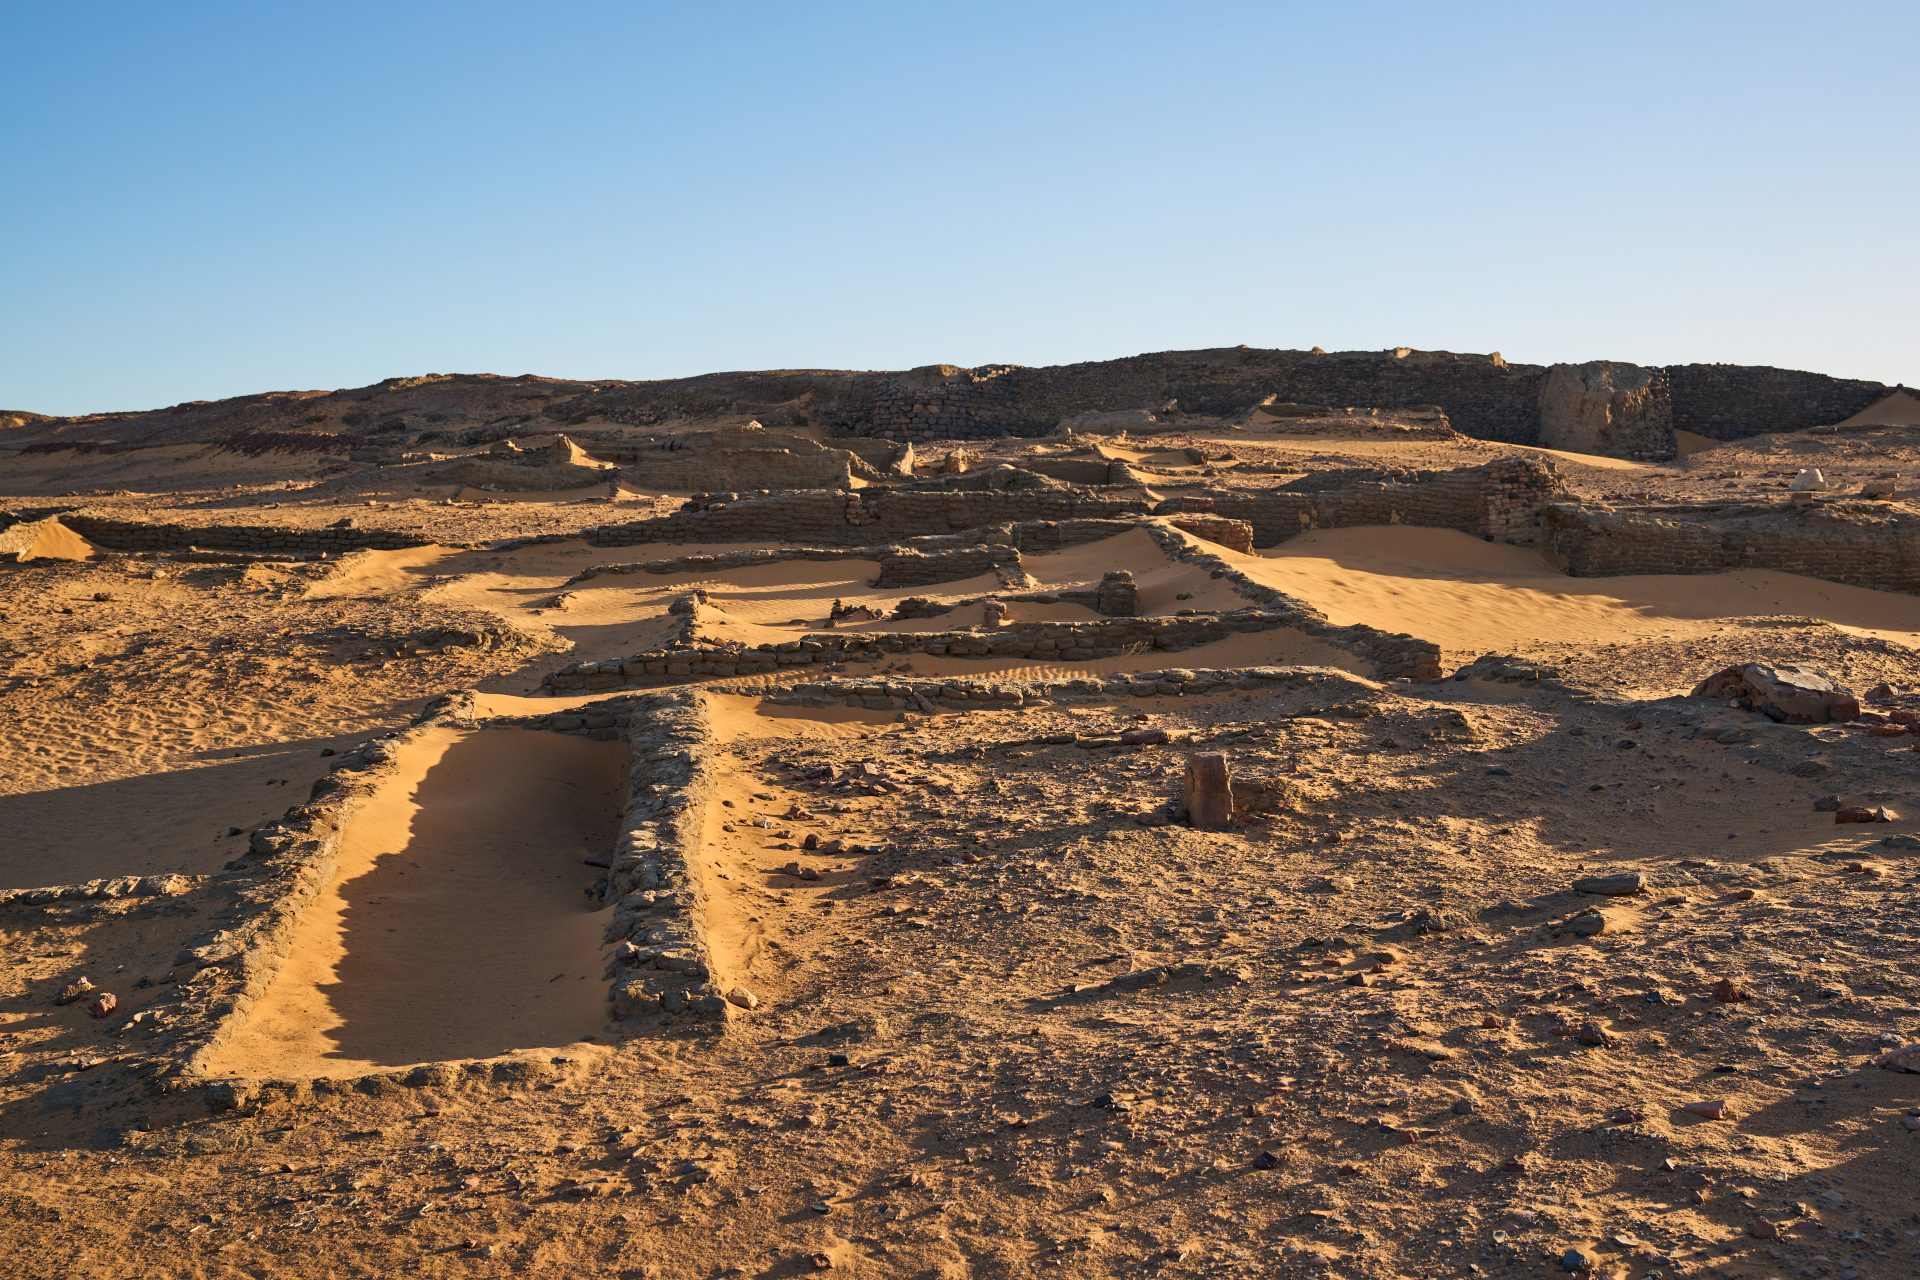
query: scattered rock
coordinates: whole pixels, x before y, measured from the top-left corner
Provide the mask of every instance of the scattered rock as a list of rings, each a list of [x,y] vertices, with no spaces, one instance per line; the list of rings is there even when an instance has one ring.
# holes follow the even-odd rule
[[[1684,1105],[1681,1110],[1704,1119],[1717,1121],[1727,1119],[1728,1102],[1724,1099],[1712,1099],[1692,1102]]]
[[[735,985],[726,992],[725,998],[727,1003],[741,1009],[748,1010],[757,1009],[761,1002],[756,993],[743,985]]]
[[[1587,910],[1576,914],[1568,920],[1565,926],[1566,931],[1578,936],[1586,937],[1597,936],[1607,932],[1609,925],[1607,917],[1597,910]]]
[[[113,1013],[117,1007],[117,998],[112,992],[101,992],[88,1004],[88,1014],[95,1019],[104,1019]]]
[[[1853,824],[1890,823],[1898,820],[1899,814],[1886,806],[1842,806],[1835,811],[1835,824]]]
[[[1720,1003],[1732,1003],[1745,1001],[1751,998],[1751,994],[1743,985],[1728,977],[1721,977],[1715,984],[1712,991],[1713,998]]]
[[[1799,471],[1789,486],[1789,492],[1799,494],[1823,491],[1829,488],[1829,481],[1820,468],[1806,468]]]
[[[85,975],[73,981],[64,988],[56,999],[56,1003],[63,1005],[75,1003],[96,990],[95,984]]]
[[[1884,1054],[1877,1060],[1876,1065],[1883,1069],[1916,1074],[1920,1074],[1920,1043],[1894,1049]]]
[[[1580,1044],[1591,1047],[1605,1047],[1614,1043],[1615,1039],[1605,1026],[1595,1020],[1586,1020],[1574,1031],[1573,1038]]]
[[[1624,896],[1641,894],[1647,890],[1647,880],[1640,872],[1628,872],[1601,876],[1580,878],[1573,883],[1575,891],[1588,894],[1611,896]]]
[[[1827,674],[1795,664],[1746,663],[1724,669],[1702,681],[1690,692],[1690,697],[1732,701],[1761,712],[1777,722],[1800,724],[1854,720],[1860,713],[1860,702],[1844,687]]]

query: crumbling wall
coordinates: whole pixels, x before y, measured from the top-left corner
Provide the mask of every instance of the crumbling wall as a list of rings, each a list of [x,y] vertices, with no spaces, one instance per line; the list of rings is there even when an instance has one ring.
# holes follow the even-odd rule
[[[1839,421],[1882,399],[1892,388],[1873,382],[1836,378],[1816,373],[1775,368],[1716,364],[1671,365],[1666,371],[1670,384],[1674,427],[1726,441],[1775,431],[1791,431]]]
[[[199,549],[242,552],[336,553],[365,549],[391,550],[428,545],[424,538],[394,531],[341,527],[298,529],[251,525],[216,525],[194,526],[170,523],[151,523],[69,513],[60,515],[61,522],[103,549],[126,552]]]
[[[1901,512],[1843,504],[1794,504],[1785,506],[1613,511],[1560,503],[1542,510],[1543,549],[1563,561],[1569,573],[1580,576],[1704,573],[1743,568],[1765,568],[1854,585],[1907,592],[1920,592],[1920,518]]]
[[[1535,540],[1535,513],[1563,492],[1557,478],[1547,465],[1533,458],[1515,458],[1448,472],[1410,473],[1383,477],[1380,473],[1361,471],[1317,473],[1293,484],[1257,492],[1214,495],[1203,499],[1175,499],[1160,508],[1169,513],[1196,511],[1245,521],[1252,527],[1254,546],[1273,546],[1308,529],[1400,524],[1447,528],[1501,541],[1528,544]]]
[[[868,545],[1015,523],[1075,521],[1146,515],[1149,505],[1136,494],[1107,496],[1093,490],[1050,489],[1031,490],[973,490],[934,492],[909,490],[841,492],[818,490],[777,493],[646,521],[589,528],[582,535],[593,545],[612,546],[660,542],[786,541],[819,545]]]
[[[815,633],[790,641],[754,647],[681,648],[638,654],[622,659],[576,665],[548,674],[541,684],[546,691],[558,693],[605,690],[769,674],[794,667],[874,660],[910,652],[949,657],[1075,662],[1139,652],[1185,650],[1243,633],[1288,629],[1311,629],[1314,617],[1291,610],[1250,608],[1216,615],[1124,617],[1081,622],[1037,622],[992,629],[930,633],[912,632]]]

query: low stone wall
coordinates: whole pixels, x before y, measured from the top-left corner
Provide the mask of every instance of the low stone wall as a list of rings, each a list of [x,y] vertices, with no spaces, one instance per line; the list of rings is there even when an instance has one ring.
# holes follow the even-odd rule
[[[130,899],[179,897],[202,888],[208,878],[203,875],[161,874],[150,876],[127,876],[98,879],[72,884],[10,889],[0,889],[0,909],[27,906],[70,906],[77,903],[124,901]]]
[[[1081,661],[1147,651],[1181,651],[1241,633],[1300,628],[1303,619],[1295,610],[1270,611],[1246,609],[1217,615],[1109,618],[1076,622],[1034,622],[981,631],[815,633],[794,640],[755,647],[675,648],[564,668],[543,678],[542,689],[556,693],[589,692],[771,674],[791,667],[870,661],[910,653],[938,656],[1056,661]]]
[[[755,695],[769,703],[815,707],[837,706],[876,711],[960,712],[1009,710],[1068,701],[1110,701],[1118,698],[1182,696],[1323,685],[1349,696],[1364,696],[1371,688],[1356,678],[1320,668],[1260,667],[1228,669],[1168,669],[1148,672],[1041,681],[917,678],[874,680],[843,679],[802,683]]]
[[[704,510],[679,512],[659,519],[587,528],[582,535],[593,546],[617,546],[664,542],[779,541],[820,546],[874,545],[1003,525],[1044,522],[1063,523],[1146,515],[1150,505],[1134,493],[1112,494],[1076,489],[926,491],[898,489],[856,491],[804,490],[733,501]],[[1022,545],[1022,550],[1050,548]]]
[[[1005,571],[1020,572],[1020,553],[1012,545],[988,545],[924,551],[902,547],[887,548],[879,558],[880,569],[872,585],[877,589],[917,587]]]
[[[112,551],[135,552],[197,549],[260,553],[338,553],[368,549],[392,550],[428,545],[425,538],[394,531],[353,528],[296,529],[251,525],[192,526],[170,523],[146,523],[66,512],[60,516],[62,523],[100,547]]]
[[[667,559],[588,567],[568,581],[569,586],[604,575],[643,574],[667,575],[712,572],[792,560],[871,560],[881,565],[874,587],[923,585],[1018,568],[1017,552],[1054,551],[1117,535],[1139,526],[1137,520],[1080,520],[998,524],[974,529],[964,533],[932,535],[894,543],[844,547],[788,546],[691,555]]]
[[[1760,567],[1859,586],[1920,593],[1920,517],[1873,504],[1816,502],[1773,505],[1614,511],[1561,503],[1543,509],[1543,549],[1561,560],[1569,573],[1579,576],[1698,573]]]
[[[708,890],[698,852],[703,846],[712,784],[710,734],[700,693],[676,691],[624,699],[629,729],[630,764],[626,810],[607,879],[606,898],[614,911],[605,936],[616,948],[611,975],[613,1012],[622,1019],[655,1013],[686,1015],[715,1026],[723,1025],[730,1007],[716,987],[704,923]]]
[[[1448,528],[1510,542],[1532,542],[1537,509],[1564,492],[1550,466],[1534,458],[1513,458],[1444,473],[1354,471],[1319,473],[1273,489],[1174,499],[1153,507],[1134,490],[1086,488],[927,490],[798,491],[740,500],[651,520],[589,528],[582,534],[590,544],[606,546],[685,541],[782,541],[815,546],[872,545],[1007,525],[1023,526],[1020,550],[1048,550],[1031,524],[1079,525],[1089,521],[1139,520],[1149,514],[1209,514],[1250,524],[1255,545],[1272,546],[1306,529],[1403,523]]]

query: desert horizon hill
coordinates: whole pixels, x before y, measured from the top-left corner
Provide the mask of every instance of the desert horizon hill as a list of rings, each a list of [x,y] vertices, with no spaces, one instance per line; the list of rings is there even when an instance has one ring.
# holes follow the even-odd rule
[[[1722,440],[1840,421],[1900,387],[1768,366],[1690,364],[1656,367],[1605,360],[1559,365],[1514,364],[1501,357],[1399,348],[1339,352],[1260,349],[1241,347],[1155,353],[1053,366],[988,365],[969,369],[942,363],[894,372],[805,369],[723,372],[655,380],[571,380],[532,375],[428,374],[388,378],[368,386],[330,391],[275,391],[145,410],[53,416],[23,410],[0,411],[0,449],[66,443],[116,446],[214,442],[252,431],[301,431],[372,436],[449,427],[542,429],[602,423],[644,425],[742,411],[773,425],[810,425],[841,434],[905,438],[1041,434],[1072,415],[1174,403],[1188,413],[1240,413],[1265,396],[1300,403],[1402,408],[1436,404],[1462,432],[1478,438],[1627,456],[1671,457],[1673,430]],[[1610,415],[1607,423],[1589,422],[1597,399]]]
[[[1749,365],[1515,365],[1493,355],[1219,349],[1058,366],[726,373],[643,383],[446,374],[70,418],[0,416],[0,1245],[23,1276],[991,1276],[1897,1277],[1920,1269],[1911,1177],[1920,1157],[1920,675],[1920,400],[1903,388]]]

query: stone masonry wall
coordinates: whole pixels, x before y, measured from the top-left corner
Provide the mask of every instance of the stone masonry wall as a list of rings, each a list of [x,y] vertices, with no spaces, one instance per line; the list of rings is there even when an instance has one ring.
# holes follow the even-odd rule
[[[542,681],[543,690],[556,693],[589,692],[768,674],[795,667],[877,659],[907,653],[957,657],[1083,661],[1135,652],[1184,650],[1242,633],[1299,628],[1303,618],[1293,612],[1250,608],[1212,616],[1111,618],[1084,622],[1036,622],[983,631],[818,633],[776,644],[753,647],[680,648],[633,655],[624,659],[578,664],[549,674]]]
[[[1892,389],[1881,384],[1785,369],[1717,364],[1672,365],[1667,371],[1671,389],[1673,426],[1722,441],[1768,432],[1790,431],[1839,421],[1871,405]]]
[[[828,490],[797,491],[741,500],[698,511],[682,511],[660,519],[586,529],[582,535],[592,545],[611,546],[664,542],[782,541],[816,545],[867,545],[1023,522],[1064,522],[1147,514],[1148,504],[1136,495],[1108,497],[1088,490],[1051,489],[1045,490],[926,492],[909,490],[845,493]]]
[[[1399,524],[1446,528],[1501,541],[1528,544],[1535,540],[1535,514],[1562,491],[1552,469],[1533,459],[1520,457],[1449,472],[1416,474],[1404,480],[1377,479],[1366,473],[1321,473],[1296,484],[1258,492],[1214,495],[1202,509],[1252,525],[1254,546],[1274,546],[1308,529]],[[1165,509],[1183,510],[1183,500],[1173,500]]]
[[[1579,576],[1698,573],[1744,568],[1765,568],[1859,586],[1920,593],[1920,517],[1857,504],[1800,504],[1708,510],[1603,511],[1566,504],[1548,507],[1542,513],[1544,549],[1562,559],[1570,573]]]
[[[374,549],[390,550],[427,545],[424,539],[400,532],[354,528],[292,529],[269,526],[235,525],[191,526],[167,523],[147,523],[68,513],[60,516],[63,523],[95,544],[109,550],[131,552],[194,549],[267,553],[281,552],[316,553]]]

